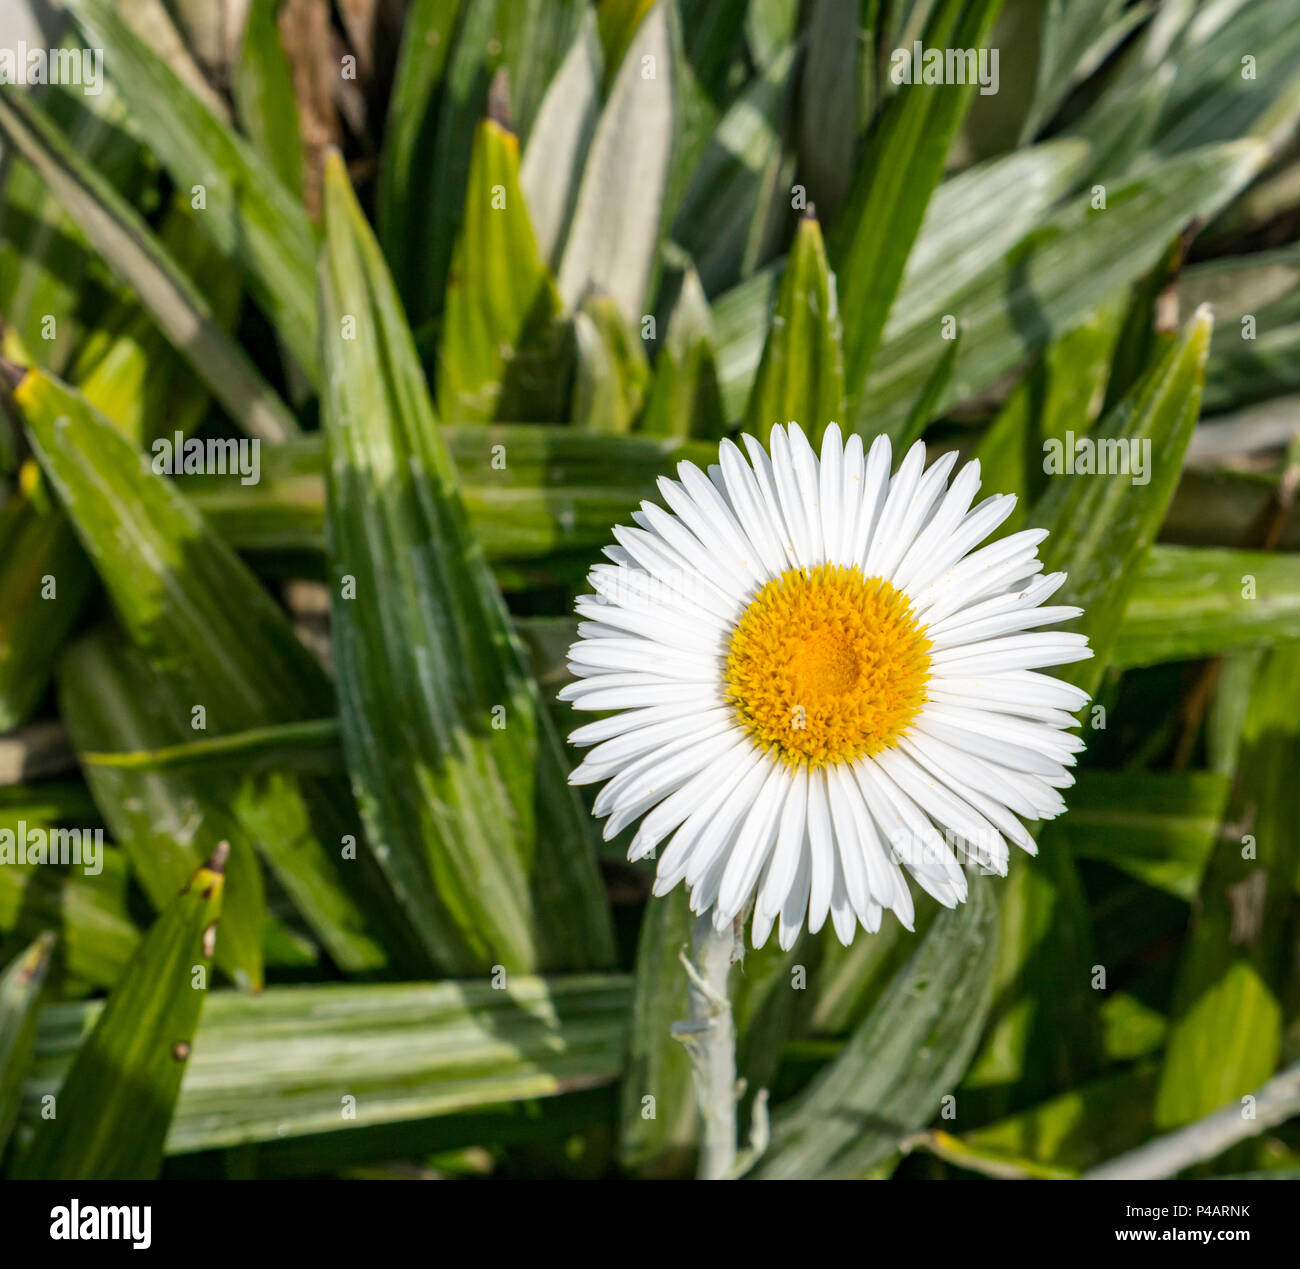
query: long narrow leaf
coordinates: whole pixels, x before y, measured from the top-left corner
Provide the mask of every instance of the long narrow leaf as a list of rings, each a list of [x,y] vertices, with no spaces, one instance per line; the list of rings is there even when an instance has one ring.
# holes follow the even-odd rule
[[[218,851],[191,879],[150,930],[78,1053],[59,1090],[56,1116],[37,1120],[34,1138],[16,1165],[19,1177],[55,1179],[149,1179],[156,1174],[206,994],[224,884],[224,851]]]
[[[466,526],[451,459],[440,434],[393,286],[339,161],[326,170],[326,248],[320,281],[328,381],[329,505],[334,628],[344,749],[367,826],[397,896],[432,957],[447,971],[487,970],[499,963],[517,974],[541,966],[581,968],[607,964],[612,955],[608,913],[595,868],[587,816],[565,780],[566,764],[494,583]]]
[[[296,420],[239,346],[230,340],[204,298],[155,237],[138,213],[77,155],[47,119],[12,87],[0,93],[0,133],[42,176],[77,217],[82,230],[111,267],[130,284],[159,327],[238,424],[250,435],[277,442],[298,431]]]
[[[818,222],[807,216],[800,223],[786,264],[762,361],[746,415],[747,430],[766,442],[773,426],[798,421],[817,447],[827,427],[844,416],[844,373],[840,319],[836,296],[837,282],[827,264]]]
[[[111,425],[59,381],[32,370],[14,392],[34,446],[129,635],[188,710],[190,729],[219,734],[327,715],[333,696],[327,677],[296,638],[285,615],[169,483],[149,471],[139,453]],[[286,890],[340,965],[356,970],[382,965],[387,958],[378,932],[389,930],[368,852],[348,850],[348,837],[355,843],[354,813],[338,783],[272,772],[224,789]]]
[[[967,902],[954,911],[942,912],[877,1004],[861,1023],[840,1056],[789,1106],[773,1120],[772,1145],[749,1176],[761,1179],[861,1176],[896,1150],[902,1138],[925,1124],[937,1111],[942,1095],[952,1092],[971,1055],[990,1003],[992,954],[996,932],[996,903],[991,885],[974,877]]]
[[[612,1082],[622,1068],[631,983],[622,975],[573,975],[552,980],[513,975],[500,991],[484,981],[369,985],[336,984],[269,988],[260,998],[225,991],[211,994],[165,1146],[168,1155],[310,1134],[337,1133],[558,1094]],[[29,1108],[55,1088],[85,1029],[100,1013],[97,1005],[76,1004],[46,1008],[37,1042],[37,1062],[25,1091]]]
[[[55,941],[55,934],[48,932],[42,935],[0,973],[0,1153],[4,1149],[18,1114],[22,1087],[33,1052],[36,1037],[41,995]]]
[[[247,142],[214,115],[175,76],[171,69],[125,24],[106,0],[74,0],[68,5],[92,48],[104,49],[104,61],[136,124],[181,191],[203,190],[202,226],[221,251],[241,269],[255,297],[311,382],[319,380],[313,284],[315,235],[305,210],[278,175]]]

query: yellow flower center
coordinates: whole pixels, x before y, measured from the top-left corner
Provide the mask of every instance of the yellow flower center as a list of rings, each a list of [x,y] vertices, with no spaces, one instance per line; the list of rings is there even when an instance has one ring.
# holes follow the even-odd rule
[[[791,569],[764,585],[743,613],[731,635],[726,672],[727,695],[742,726],[765,750],[790,765],[815,767],[851,761],[892,747],[923,706],[930,667],[929,646],[905,595],[881,577],[866,578],[860,569],[827,564],[810,569]]]

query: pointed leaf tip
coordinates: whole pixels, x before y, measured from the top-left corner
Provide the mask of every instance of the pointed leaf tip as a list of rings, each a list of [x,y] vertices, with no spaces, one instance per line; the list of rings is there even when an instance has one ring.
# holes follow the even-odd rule
[[[229,842],[223,840],[217,844],[205,865],[208,871],[219,874],[223,874],[230,852]]]
[[[487,106],[487,117],[506,131],[513,132],[508,69],[503,65],[498,68],[490,83]]]

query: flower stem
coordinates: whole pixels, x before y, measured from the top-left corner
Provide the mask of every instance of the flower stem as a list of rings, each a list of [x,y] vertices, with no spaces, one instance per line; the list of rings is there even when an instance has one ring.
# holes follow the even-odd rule
[[[735,924],[720,934],[713,929],[710,912],[696,919],[692,939],[692,955],[688,963],[690,1022],[683,1030],[693,1062],[695,1086],[701,1122],[701,1140],[697,1176],[701,1179],[731,1179],[735,1176],[737,1147],[737,1085],[735,1063],[735,1032],[727,985],[731,966],[738,957],[737,934]]]

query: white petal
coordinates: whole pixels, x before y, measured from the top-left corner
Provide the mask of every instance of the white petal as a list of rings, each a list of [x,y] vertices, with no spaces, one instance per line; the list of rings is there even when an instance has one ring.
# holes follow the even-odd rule
[[[808,774],[806,768],[801,767],[794,770],[781,818],[775,847],[765,871],[756,902],[756,913],[760,912],[773,919],[780,913],[787,894],[794,886],[801,859],[808,853],[805,846],[808,796]]]
[[[730,921],[740,914],[754,887],[777,837],[783,805],[789,799],[792,781],[790,771],[778,763],[772,763],[766,781],[747,817],[732,849],[720,885],[717,903],[724,920]]]

